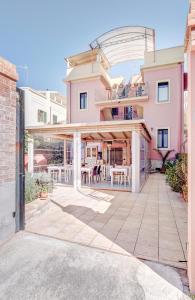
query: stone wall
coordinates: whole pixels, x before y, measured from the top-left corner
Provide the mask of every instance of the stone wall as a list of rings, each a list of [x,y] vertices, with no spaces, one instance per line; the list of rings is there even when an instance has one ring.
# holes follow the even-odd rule
[[[0,57],[0,243],[9,238],[15,231],[15,200],[16,180],[15,176],[16,172],[16,82],[18,78],[16,71],[16,67],[12,64],[4,59]]]

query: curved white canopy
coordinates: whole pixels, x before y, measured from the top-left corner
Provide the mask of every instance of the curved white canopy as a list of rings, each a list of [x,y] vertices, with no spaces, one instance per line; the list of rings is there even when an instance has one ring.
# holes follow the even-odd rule
[[[155,33],[154,29],[138,26],[126,26],[124,27],[119,27],[105,33],[94,40],[90,45],[91,49],[99,48],[102,50],[108,61],[111,66],[115,65],[119,63],[131,60],[136,60],[144,58],[144,51],[155,51]]]

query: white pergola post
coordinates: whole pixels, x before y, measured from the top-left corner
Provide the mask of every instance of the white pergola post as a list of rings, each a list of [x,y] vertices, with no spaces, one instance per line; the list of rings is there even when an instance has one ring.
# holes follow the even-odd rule
[[[34,141],[33,137],[28,137],[28,172],[32,174],[33,174],[34,170]]]
[[[73,138],[73,145],[74,151],[73,164],[74,168],[73,168],[74,188],[75,189],[79,189],[81,186],[81,133],[79,132],[75,132]]]
[[[132,192],[136,193],[140,192],[140,136],[138,132],[134,131],[132,133]]]

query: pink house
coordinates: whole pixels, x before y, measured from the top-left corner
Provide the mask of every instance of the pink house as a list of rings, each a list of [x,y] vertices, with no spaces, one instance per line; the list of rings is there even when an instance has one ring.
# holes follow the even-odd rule
[[[90,50],[67,58],[67,74],[65,80],[67,87],[67,124],[42,126],[35,131],[64,139],[64,162],[65,166],[72,169],[72,174],[68,180],[77,188],[83,185],[88,184],[96,188],[111,188],[136,192],[140,191],[148,175],[150,169],[160,168],[162,164],[160,154],[155,150],[159,150],[166,154],[168,150],[172,150],[170,158],[174,158],[176,153],[180,152],[183,139],[183,73],[184,51],[183,46],[159,50],[155,50],[155,33],[153,29],[142,27],[135,27],[127,26],[114,29],[102,35],[90,44]],[[111,67],[119,63],[142,58],[143,64],[140,69],[140,73],[125,81],[122,77],[112,78],[109,74]],[[29,171],[33,172],[33,163],[32,158],[29,164]],[[33,152],[31,143],[29,147],[29,158]],[[100,178],[94,183],[94,177]]]
[[[156,148],[164,153],[171,149],[170,158],[174,158],[176,153],[181,152],[184,138],[184,93],[186,78],[184,74],[184,51],[187,55],[188,67],[188,152],[189,168],[188,241],[188,272],[191,292],[195,292],[195,204],[194,200],[195,194],[195,156],[195,141],[194,137],[195,127],[195,103],[193,99],[195,95],[195,1],[191,0],[191,4],[187,24],[185,47],[180,46],[167,49],[155,50],[154,31],[148,28],[138,27],[128,27],[118,28],[103,35],[90,44],[91,50],[66,58],[67,64],[67,74],[65,81],[67,88],[67,116],[68,124],[50,125],[34,128],[29,128],[30,133],[39,133],[64,139],[64,165],[67,176],[76,189],[85,184],[98,188],[124,189],[128,191],[139,192],[147,179],[148,169],[160,168],[162,163]],[[122,77],[110,78],[109,69],[116,64],[131,59],[143,59],[143,64],[140,69],[140,73],[126,81]],[[29,171],[33,173],[33,144],[30,140],[29,149]],[[93,176],[94,166],[101,166],[102,178],[98,178],[94,185]]]
[[[149,157],[151,161],[152,168],[157,168],[161,167],[161,162],[159,154],[154,149],[160,148],[165,154],[167,150],[173,150],[170,158],[175,156],[176,153],[180,152],[183,139],[183,76],[183,72],[184,50],[183,46],[155,51],[151,51],[143,53],[144,63],[141,68],[139,75],[134,77],[125,83],[123,78],[111,78],[108,73],[109,69],[113,64],[111,53],[121,61],[127,60],[130,58],[121,53],[121,49],[113,49],[114,35],[117,35],[119,30],[125,30],[120,28],[112,31],[112,37],[106,36],[111,33],[106,33],[104,38],[101,36],[101,46],[98,48],[93,48],[89,51],[72,56],[66,59],[68,67],[66,81],[67,86],[68,108],[68,123],[87,123],[124,120],[130,120],[143,121],[149,132],[151,137]],[[104,39],[107,45],[110,38],[112,42],[110,46],[108,45],[105,53],[104,48]],[[128,51],[131,51],[132,45],[127,45]],[[106,53],[109,53],[110,57],[106,57]],[[135,59],[133,54],[130,59]],[[124,29],[128,32],[128,27]],[[118,161],[113,161],[114,165]]]

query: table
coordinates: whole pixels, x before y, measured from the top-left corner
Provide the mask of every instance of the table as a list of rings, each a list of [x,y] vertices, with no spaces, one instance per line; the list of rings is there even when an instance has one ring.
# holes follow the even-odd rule
[[[63,166],[48,166],[48,173],[51,177],[51,172],[53,171],[57,171],[58,173],[58,179],[60,183],[62,179],[62,170],[64,173],[65,181],[66,183],[69,182],[69,181],[72,176],[72,172],[73,168],[72,165],[67,165]]]
[[[127,168],[111,168],[110,170],[111,182],[111,186],[113,186],[113,177],[115,172],[118,173],[120,173],[126,176],[127,176]]]
[[[85,173],[83,172],[88,173],[88,183],[90,184],[92,169],[93,168],[85,167],[81,167],[81,172]]]
[[[48,173],[51,177],[51,172],[53,171],[57,171],[59,173],[59,177],[58,178],[61,183],[62,171],[64,170],[64,166],[48,166]]]

